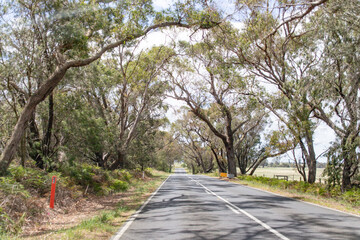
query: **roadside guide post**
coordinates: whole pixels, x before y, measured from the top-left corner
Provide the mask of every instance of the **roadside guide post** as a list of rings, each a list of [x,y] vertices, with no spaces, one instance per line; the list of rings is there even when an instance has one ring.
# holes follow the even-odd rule
[[[53,210],[54,206],[55,195],[56,183],[56,178],[54,175],[52,178],[51,190],[50,201],[50,208],[52,208]]]

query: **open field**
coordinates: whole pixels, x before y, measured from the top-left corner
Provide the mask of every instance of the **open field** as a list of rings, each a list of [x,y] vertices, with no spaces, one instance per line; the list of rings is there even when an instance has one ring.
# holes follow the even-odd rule
[[[263,167],[265,168],[260,167],[255,171],[254,176],[261,176],[270,177],[274,177],[274,175],[284,175],[288,176],[288,179],[291,180],[297,180],[299,181],[301,176],[297,171],[295,168],[274,167]],[[321,178],[322,182],[326,178],[322,176],[322,174],[324,170],[324,168],[317,168],[316,181],[319,182]]]

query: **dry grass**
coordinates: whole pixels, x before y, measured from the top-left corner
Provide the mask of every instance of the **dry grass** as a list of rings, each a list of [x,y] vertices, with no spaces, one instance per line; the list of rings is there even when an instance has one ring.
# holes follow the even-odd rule
[[[265,168],[260,167],[258,168],[257,168],[254,174],[254,176],[274,177],[274,175],[284,175],[288,176],[289,180],[295,180],[299,181],[301,176],[295,168],[275,167],[263,167]],[[325,168],[317,168],[316,177],[317,183],[320,179],[324,180],[326,178],[322,176],[324,169]]]

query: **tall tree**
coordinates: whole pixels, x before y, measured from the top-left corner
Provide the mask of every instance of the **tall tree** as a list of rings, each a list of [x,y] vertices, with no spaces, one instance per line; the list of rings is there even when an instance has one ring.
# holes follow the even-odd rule
[[[315,67],[319,60],[319,56],[313,51],[315,44],[312,38],[308,36],[304,30],[303,19],[318,6],[326,1],[320,1],[304,7],[301,3],[287,4],[280,1],[275,1],[273,7],[270,7],[264,3],[263,6],[249,4],[249,10],[251,14],[245,24],[244,31],[240,32],[228,41],[226,45],[233,49],[238,58],[238,63],[242,69],[245,64],[248,68],[249,76],[258,81],[264,80],[269,84],[274,85],[278,91],[266,92],[258,88],[254,91],[257,96],[259,101],[284,123],[299,144],[308,168],[308,174],[307,181],[311,183],[315,182],[316,178],[316,156],[313,137],[317,123],[313,116],[314,108],[308,105],[313,93],[308,81],[311,77]]]
[[[360,11],[360,5],[359,1],[349,1],[345,2],[335,0],[330,2],[315,16],[311,19],[322,28],[316,28],[318,47],[314,50],[321,52],[323,56],[320,66],[312,79],[312,86],[316,89],[317,94],[309,105],[315,109],[315,116],[322,120],[334,131],[340,141],[334,145],[330,152],[334,156],[330,156],[330,159],[339,158],[338,162],[342,168],[342,189],[345,190],[351,188],[353,178],[359,171],[360,156],[359,158],[360,128],[359,122],[360,114],[360,98],[359,91],[360,87],[359,60],[360,24],[352,19],[359,17]],[[315,26],[309,26],[311,30]]]

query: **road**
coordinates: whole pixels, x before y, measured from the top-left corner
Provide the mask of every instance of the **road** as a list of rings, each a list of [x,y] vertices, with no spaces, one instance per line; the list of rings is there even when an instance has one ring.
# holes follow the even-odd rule
[[[353,239],[360,240],[360,217],[354,216],[337,211],[321,207],[236,184],[210,177],[194,175],[187,175],[183,169],[176,169],[175,174],[170,176],[146,205],[132,218],[127,222],[113,239],[133,240],[150,239],[235,239]]]

